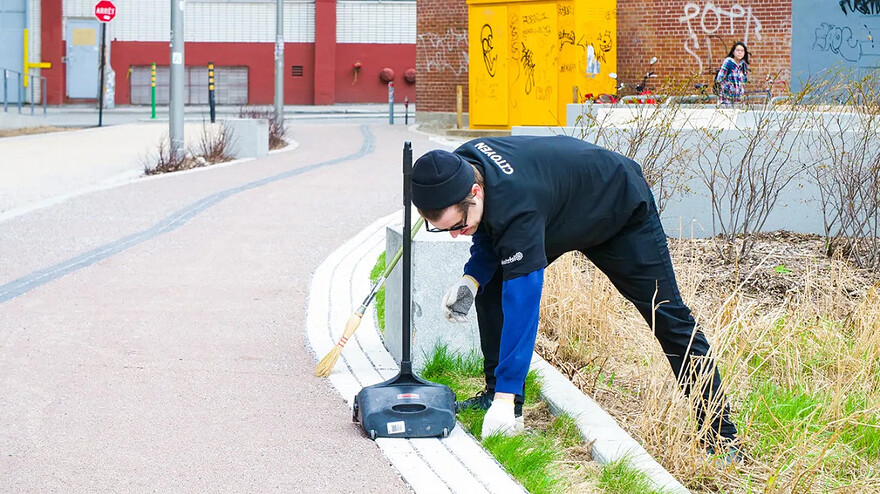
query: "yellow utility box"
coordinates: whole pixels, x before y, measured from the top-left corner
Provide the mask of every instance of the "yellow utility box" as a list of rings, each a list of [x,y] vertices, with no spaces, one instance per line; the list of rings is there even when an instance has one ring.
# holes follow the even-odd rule
[[[565,105],[578,101],[588,94],[615,93],[616,81],[609,76],[616,71],[616,0],[558,0],[554,2],[530,0],[469,0],[469,119],[471,129],[507,129],[515,125],[565,125]]]

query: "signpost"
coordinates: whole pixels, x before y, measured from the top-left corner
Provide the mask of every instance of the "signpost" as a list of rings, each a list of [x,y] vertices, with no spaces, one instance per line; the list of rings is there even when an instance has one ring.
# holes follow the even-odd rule
[[[102,23],[101,28],[101,50],[100,73],[100,84],[98,93],[99,105],[99,122],[98,126],[102,127],[102,122],[104,98],[104,83],[106,56],[106,51],[105,47],[106,39],[106,25],[116,17],[116,9],[114,4],[108,0],[101,0],[95,6],[94,13],[96,18]]]

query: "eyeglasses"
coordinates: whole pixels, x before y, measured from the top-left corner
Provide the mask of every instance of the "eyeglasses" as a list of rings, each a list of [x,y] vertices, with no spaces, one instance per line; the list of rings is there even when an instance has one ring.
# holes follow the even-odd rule
[[[452,227],[444,229],[437,228],[429,226],[429,224],[426,220],[425,225],[427,231],[433,233],[447,232],[451,232],[460,231],[468,228],[467,219],[469,207],[464,211],[464,216],[461,223]]]

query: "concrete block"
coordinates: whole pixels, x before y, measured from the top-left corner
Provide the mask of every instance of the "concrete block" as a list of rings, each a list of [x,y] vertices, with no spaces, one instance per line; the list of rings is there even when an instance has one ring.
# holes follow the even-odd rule
[[[225,124],[232,134],[232,154],[236,159],[245,158],[259,158],[267,155],[269,150],[269,122],[265,119],[237,119],[232,118],[224,120]]]
[[[471,309],[467,323],[449,323],[441,313],[441,299],[445,292],[462,275],[464,263],[469,259],[470,237],[460,237],[453,239],[447,234],[431,233],[421,230],[412,243],[411,298],[412,305],[411,340],[411,359],[414,369],[419,370],[424,367],[426,356],[430,356],[437,344],[445,344],[453,352],[464,354],[475,352],[480,356],[479,335],[475,310]],[[402,275],[401,262],[392,272],[386,283],[386,309],[385,346],[398,364],[401,360],[402,348],[401,311]],[[398,225],[386,228],[386,259],[391,259],[401,245],[402,227]]]

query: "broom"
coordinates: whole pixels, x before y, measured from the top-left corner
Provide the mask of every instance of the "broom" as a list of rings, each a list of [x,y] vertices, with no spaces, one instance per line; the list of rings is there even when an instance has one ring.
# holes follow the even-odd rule
[[[349,318],[346,324],[344,332],[338,343],[331,350],[317,365],[315,371],[315,376],[322,377],[327,377],[331,372],[348,340],[358,328],[367,307],[384,284],[387,278],[401,257],[403,244],[387,264],[384,272],[376,281],[373,285],[370,292],[359,307]],[[419,217],[416,223],[412,229],[412,239],[416,234],[424,223],[424,218]]]

